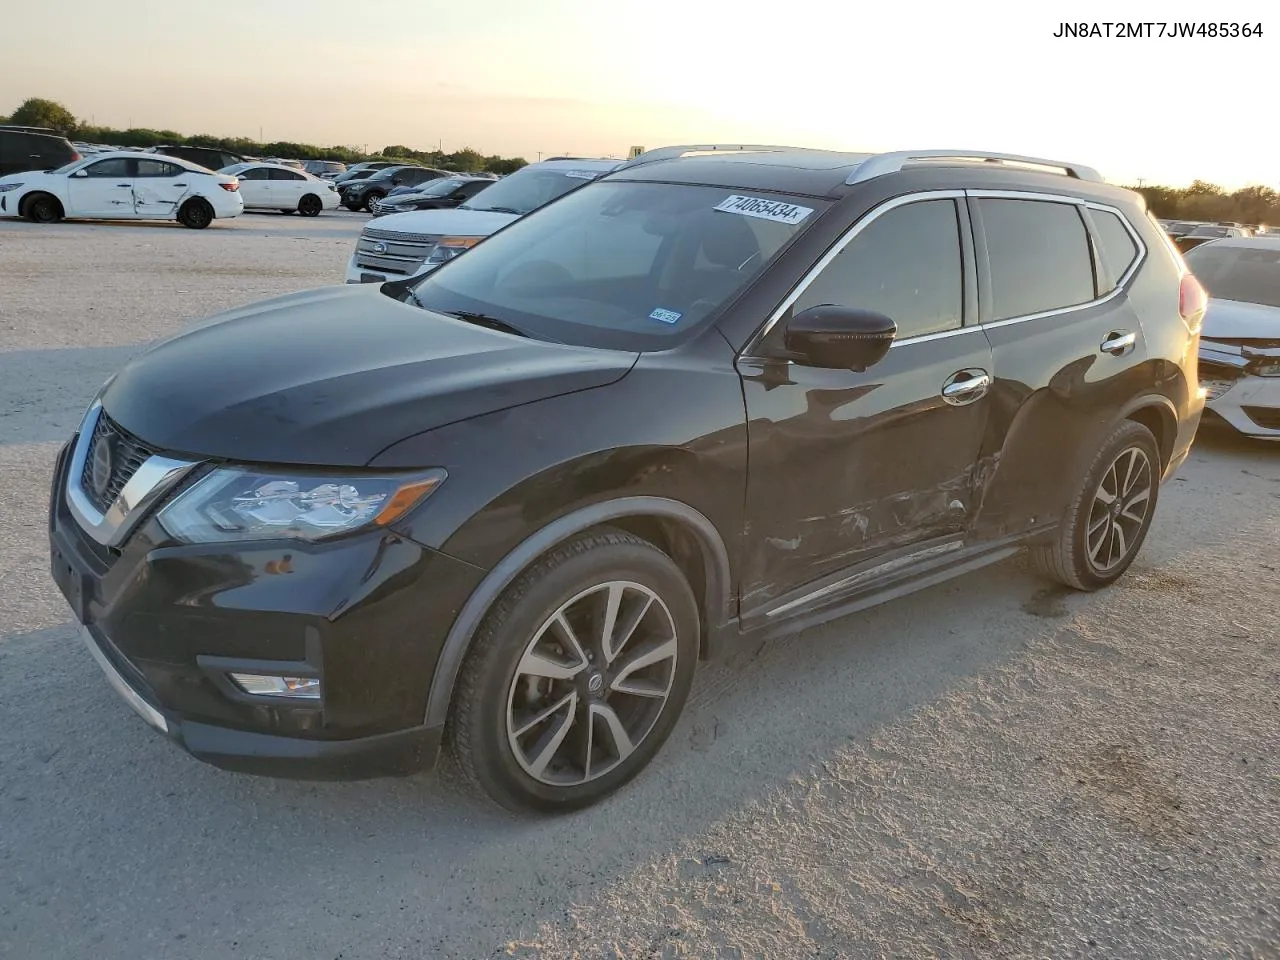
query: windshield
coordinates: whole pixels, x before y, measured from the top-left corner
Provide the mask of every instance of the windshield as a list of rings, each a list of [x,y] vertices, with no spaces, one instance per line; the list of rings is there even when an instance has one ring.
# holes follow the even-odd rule
[[[480,197],[462,205],[460,209],[467,209],[524,215],[589,182],[602,174],[590,170],[533,168],[529,167],[509,176],[485,189]]]
[[[399,167],[390,167],[374,171],[370,179],[391,179],[397,173],[404,169],[410,169]]]
[[[1251,247],[1216,244],[1197,246],[1183,255],[1186,263],[1213,298],[1248,302],[1280,307],[1280,249],[1271,245]]]
[[[445,314],[468,314],[507,325],[536,338],[581,345],[629,350],[666,349],[741,291],[828,203],[754,193],[744,197],[727,188],[604,181],[567,196],[533,216],[519,220],[426,277],[414,287],[410,301]],[[486,197],[502,188],[501,183],[485,190]]]

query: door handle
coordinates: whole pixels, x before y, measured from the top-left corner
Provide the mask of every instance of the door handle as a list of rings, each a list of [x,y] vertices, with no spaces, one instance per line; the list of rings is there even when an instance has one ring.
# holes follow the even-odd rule
[[[942,387],[941,394],[945,402],[955,405],[962,405],[976,401],[986,394],[992,383],[992,377],[984,370],[972,369],[956,372]]]
[[[173,185],[176,187],[182,187],[184,188],[188,185],[184,183],[177,183]]]
[[[1118,332],[1113,332],[1099,346],[1100,351],[1109,354],[1118,356],[1124,354],[1136,344],[1136,334],[1132,332],[1122,334]]]
[[[129,187],[133,185],[130,183],[118,183],[117,186],[120,187]]]

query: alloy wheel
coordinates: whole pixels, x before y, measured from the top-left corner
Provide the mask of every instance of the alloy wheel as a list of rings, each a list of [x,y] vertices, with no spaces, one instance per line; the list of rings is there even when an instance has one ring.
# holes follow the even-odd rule
[[[610,581],[587,588],[561,605],[537,630],[523,652],[510,685],[506,713],[508,744],[524,772],[542,783],[558,787],[574,786],[602,777],[623,763],[649,735],[667,703],[676,674],[678,646],[675,622],[664,601],[650,588],[632,581]]]
[[[1085,536],[1089,562],[1099,574],[1105,574],[1127,559],[1137,544],[1148,516],[1155,479],[1150,459],[1142,448],[1134,446],[1123,449],[1104,473],[1094,496]]]

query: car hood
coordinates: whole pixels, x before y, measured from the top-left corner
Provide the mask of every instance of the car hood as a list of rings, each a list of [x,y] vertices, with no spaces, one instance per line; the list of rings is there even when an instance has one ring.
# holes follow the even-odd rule
[[[487,236],[519,218],[518,215],[452,208],[454,209],[417,211],[394,214],[379,218],[377,230],[409,234],[472,236]]]
[[[1211,298],[1208,302],[1202,330],[1202,338],[1207,340],[1242,339],[1280,340],[1280,308],[1256,303]]]
[[[102,395],[103,408],[120,426],[152,445],[171,452],[241,461],[362,467],[390,444],[450,423],[558,395],[603,386],[621,379],[633,367],[638,354],[554,344],[497,332],[392,300],[372,284],[323,288],[282,297],[230,311],[207,325],[159,343],[124,366]]]

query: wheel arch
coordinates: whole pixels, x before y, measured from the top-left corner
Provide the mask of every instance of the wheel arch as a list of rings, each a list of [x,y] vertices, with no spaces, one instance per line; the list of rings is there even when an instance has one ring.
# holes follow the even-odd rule
[[[28,205],[33,200],[40,197],[47,197],[54,201],[58,208],[60,217],[66,218],[66,205],[58,195],[50,190],[35,188],[22,195],[17,202],[17,209],[19,217],[26,218]]]
[[[494,602],[525,569],[553,547],[589,529],[605,525],[614,526],[653,542],[676,562],[686,574],[699,601],[702,626],[701,646],[705,654],[716,633],[731,617],[731,576],[728,551],[718,530],[704,514],[682,502],[662,497],[638,496],[604,501],[580,508],[549,523],[520,543],[493,567],[468,598],[450,628],[436,663],[429,690],[425,720],[429,728],[445,724],[460,670],[475,633]]]
[[[1155,437],[1160,454],[1162,471],[1167,469],[1171,460],[1178,431],[1178,419],[1175,405],[1169,398],[1158,394],[1148,394],[1136,398],[1123,408],[1117,420],[1128,419],[1147,427]]]

